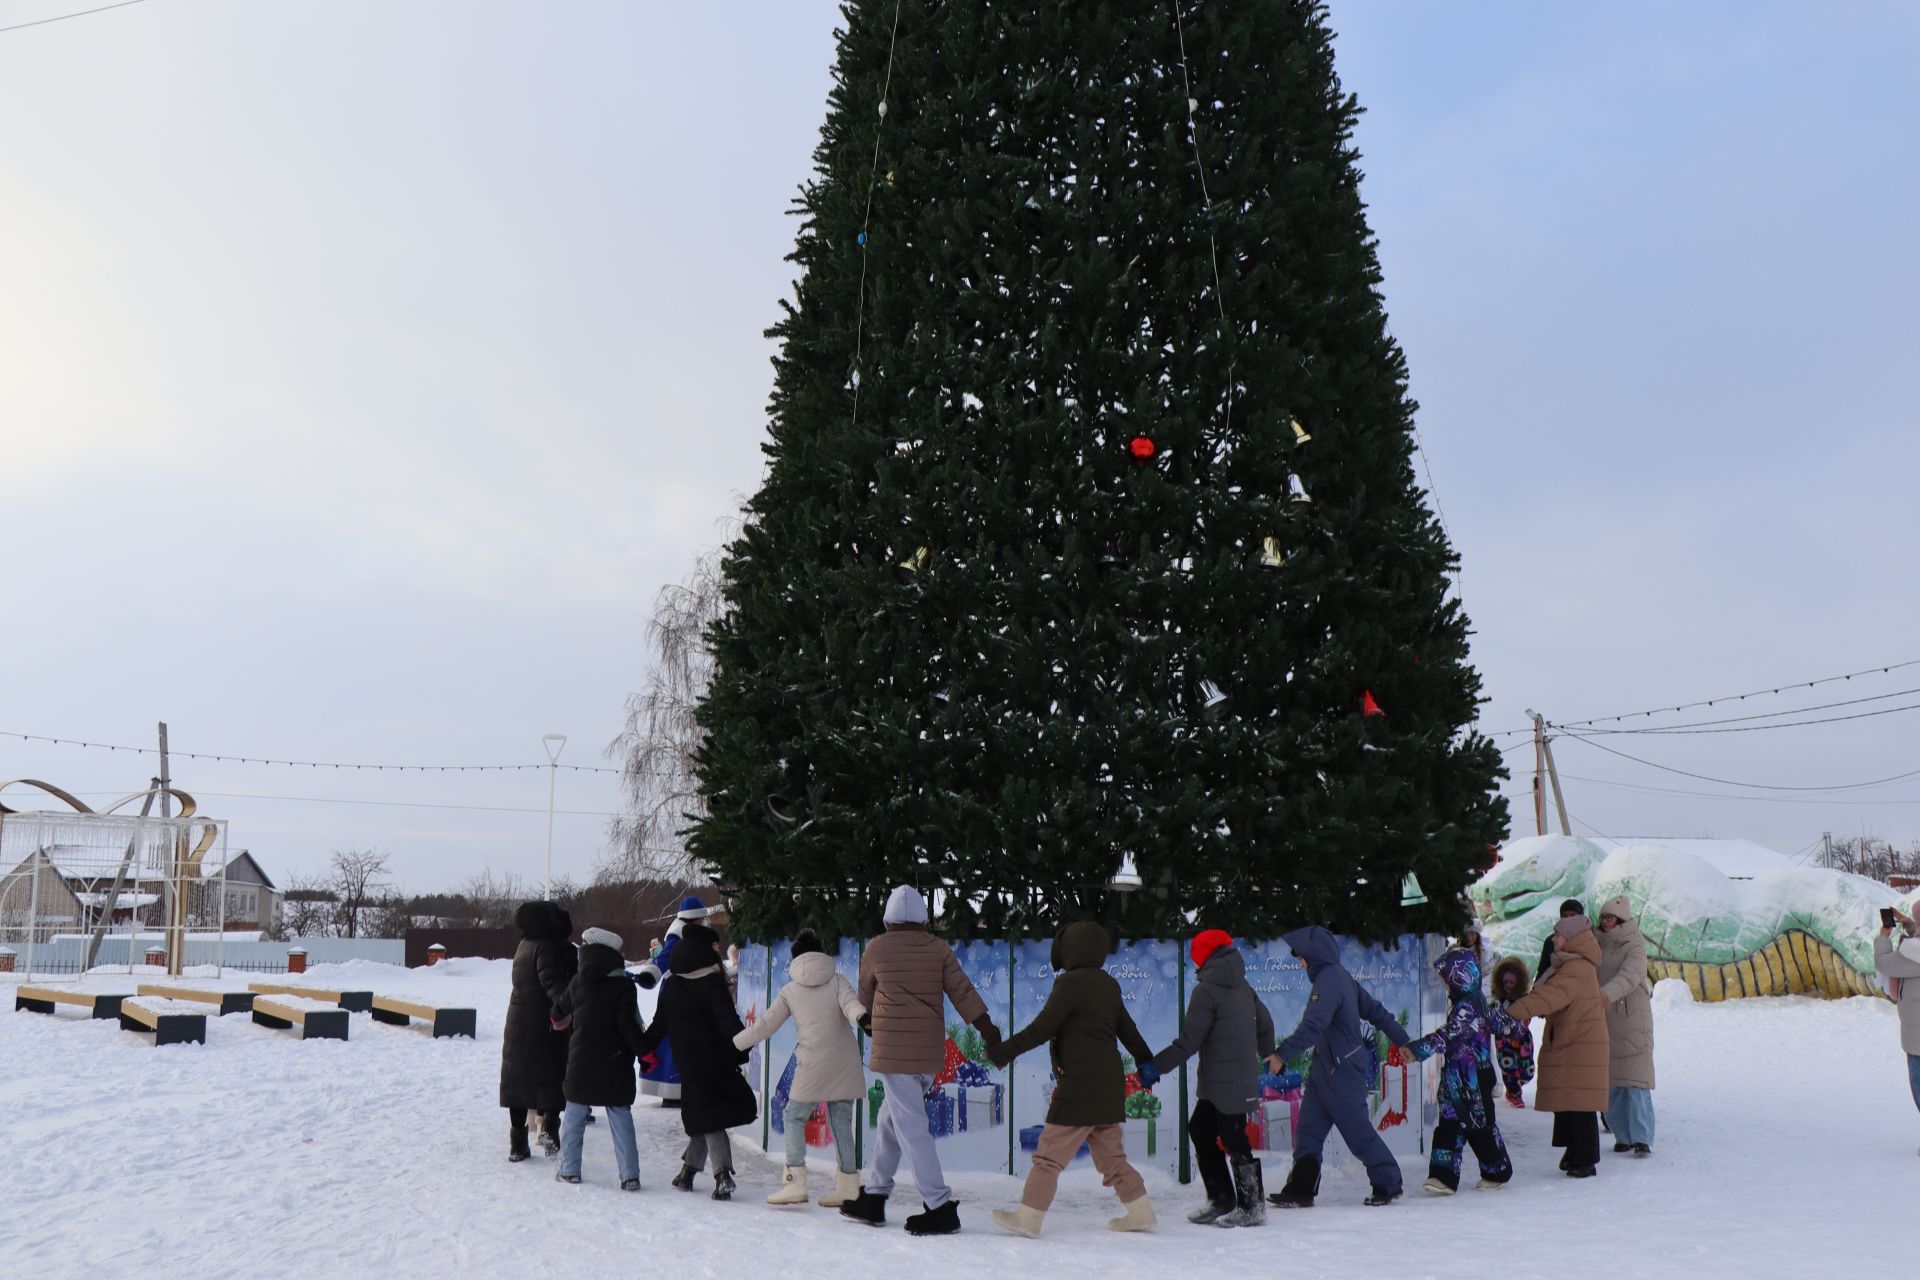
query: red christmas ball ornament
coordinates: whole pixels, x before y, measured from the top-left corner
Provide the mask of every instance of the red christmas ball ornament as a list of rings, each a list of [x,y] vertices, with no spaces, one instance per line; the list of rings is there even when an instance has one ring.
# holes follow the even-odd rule
[[[1386,714],[1373,695],[1370,690],[1363,690],[1360,699],[1360,707],[1363,717],[1382,716]]]
[[[1138,435],[1129,440],[1128,451],[1130,456],[1137,464],[1144,464],[1152,461],[1157,455],[1158,450],[1155,441],[1146,435]]]

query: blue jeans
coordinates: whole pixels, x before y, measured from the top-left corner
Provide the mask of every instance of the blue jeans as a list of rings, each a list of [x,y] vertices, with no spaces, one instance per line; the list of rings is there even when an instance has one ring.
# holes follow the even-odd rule
[[[1608,1098],[1608,1123],[1616,1143],[1653,1145],[1655,1132],[1655,1114],[1651,1090],[1634,1087],[1611,1087]]]
[[[806,1162],[805,1127],[819,1103],[789,1101],[783,1112],[785,1151],[785,1163],[788,1168],[802,1168]],[[834,1139],[839,1171],[850,1174],[857,1171],[853,1137],[853,1102],[849,1100],[826,1102],[829,1121]]]
[[[1917,1108],[1920,1108],[1920,1055],[1910,1055],[1907,1058],[1909,1074],[1910,1089]]]
[[[637,1148],[631,1108],[626,1106],[605,1106],[605,1110],[613,1138],[617,1168],[622,1181],[639,1177]],[[589,1106],[568,1101],[563,1115],[561,1133],[560,1174],[577,1177],[581,1171],[583,1143]]]

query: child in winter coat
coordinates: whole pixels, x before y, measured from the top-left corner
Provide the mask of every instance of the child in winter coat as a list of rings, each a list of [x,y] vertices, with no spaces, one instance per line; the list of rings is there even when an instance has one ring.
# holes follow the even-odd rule
[[[838,1178],[834,1190],[819,1199],[822,1206],[835,1207],[859,1195],[860,1185],[853,1135],[853,1109],[866,1090],[860,1055],[852,1029],[866,1014],[850,983],[836,972],[834,962],[812,929],[802,929],[793,940],[788,982],[756,1023],[733,1037],[733,1045],[742,1052],[769,1038],[792,1016],[798,1031],[797,1065],[784,1115],[786,1157],[781,1186],[767,1198],[770,1205],[803,1204],[807,1201],[805,1125],[819,1104],[826,1103],[838,1160]]]
[[[1060,973],[1044,1006],[1027,1028],[988,1048],[989,1059],[1002,1068],[1027,1050],[1048,1042],[1057,1083],[1018,1211],[994,1211],[993,1220],[1003,1229],[1029,1238],[1037,1236],[1056,1192],[1059,1174],[1085,1142],[1106,1185],[1115,1188],[1125,1215],[1108,1221],[1110,1230],[1143,1231],[1156,1223],[1141,1176],[1126,1160],[1123,1148],[1125,1078],[1115,1040],[1124,1044],[1137,1063],[1149,1061],[1150,1051],[1127,1010],[1118,984],[1102,967],[1113,946],[1108,933],[1095,922],[1083,921],[1064,925],[1053,941],[1052,964]]]
[[[674,1187],[691,1191],[695,1177],[711,1158],[714,1169],[713,1200],[730,1200],[735,1184],[728,1128],[750,1124],[757,1118],[756,1098],[739,1068],[749,1056],[734,1045],[734,1039],[744,1028],[727,985],[714,931],[702,924],[688,923],[670,957],[670,978],[661,984],[655,1019],[642,1042],[648,1053],[664,1039],[670,1046],[681,1077],[680,1111],[689,1140]]]
[[[631,1108],[636,1093],[635,1060],[648,1052],[647,1031],[639,1015],[634,985],[625,972],[621,937],[602,928],[588,928],[583,934],[578,971],[568,988],[561,1013],[571,1014],[571,1031],[564,1085],[565,1108],[561,1128],[560,1163],[555,1180],[580,1184],[584,1133],[591,1106],[604,1107],[612,1131],[622,1191],[640,1190],[637,1150]]]
[[[1140,1081],[1148,1086],[1198,1052],[1196,1101],[1189,1122],[1189,1134],[1208,1202],[1188,1215],[1189,1222],[1227,1226],[1259,1226],[1267,1217],[1260,1163],[1251,1151],[1246,1131],[1247,1116],[1258,1104],[1260,1051],[1274,1043],[1274,1027],[1270,1014],[1246,980],[1244,959],[1225,930],[1209,929],[1196,935],[1189,950],[1198,974],[1182,1029],[1170,1046],[1140,1068]]]
[[[1495,1036],[1495,1050],[1506,1100],[1514,1108],[1525,1108],[1523,1089],[1534,1077],[1534,1043],[1529,1024],[1507,1017],[1507,1005],[1527,995],[1530,988],[1529,974],[1522,959],[1510,956],[1500,961],[1493,970],[1491,1020]]]
[[[1434,1133],[1426,1191],[1449,1196],[1458,1190],[1465,1147],[1471,1143],[1481,1170],[1480,1190],[1496,1190],[1510,1180],[1513,1171],[1494,1117],[1491,1100],[1492,1060],[1489,1019],[1478,963],[1470,951],[1456,948],[1444,952],[1433,965],[1449,989],[1450,1012],[1442,1028],[1408,1045],[1420,1062],[1436,1054],[1443,1055],[1439,1097],[1441,1118]]]

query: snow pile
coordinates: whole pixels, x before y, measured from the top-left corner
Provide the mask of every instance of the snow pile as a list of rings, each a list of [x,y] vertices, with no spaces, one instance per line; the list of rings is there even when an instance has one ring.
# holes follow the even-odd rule
[[[353,1014],[351,1041],[303,1041],[236,1016],[207,1018],[207,1044],[159,1047],[104,1020],[0,1011],[0,1106],[11,1160],[0,1161],[0,1232],[8,1274],[49,1278],[124,1275],[237,1277],[288,1271],[311,1278],[453,1273],[472,1276],[567,1277],[630,1275],[638,1259],[675,1278],[831,1276],[838,1280],[918,1274],[1266,1274],[1337,1277],[1501,1275],[1553,1269],[1600,1234],[1627,1251],[1612,1265],[1637,1277],[1830,1275],[1889,1266],[1888,1232],[1905,1219],[1920,1172],[1920,1122],[1908,1093],[1895,1009],[1884,1001],[1786,998],[1694,1006],[1674,981],[1656,989],[1659,1134],[1652,1159],[1603,1157],[1599,1178],[1575,1183],[1557,1173],[1548,1115],[1500,1108],[1518,1177],[1501,1193],[1425,1197],[1419,1160],[1404,1160],[1408,1200],[1387,1210],[1362,1208],[1363,1170],[1329,1171],[1319,1206],[1247,1232],[1194,1227],[1180,1220],[1199,1194],[1153,1169],[1146,1174],[1162,1225],[1142,1237],[1107,1232],[1114,1202],[1090,1169],[1071,1170],[1038,1242],[997,1233],[987,1210],[1016,1203],[1019,1181],[996,1174],[952,1174],[965,1231],[955,1240],[910,1240],[897,1222],[918,1206],[903,1180],[884,1232],[847,1225],[816,1205],[776,1211],[761,1203],[778,1182],[778,1161],[737,1142],[741,1190],[731,1205],[667,1188],[685,1140],[678,1114],[643,1102],[636,1109],[645,1191],[620,1194],[604,1121],[587,1131],[583,1186],[557,1185],[545,1159],[510,1165],[497,1085],[509,963],[453,961],[427,970],[345,964],[315,968],[307,981],[479,1009],[480,1039],[441,1039]],[[1268,1161],[1268,1187],[1280,1185],[1285,1158]],[[813,1167],[812,1193],[828,1185],[824,1161]],[[110,990],[108,975],[81,984]]]

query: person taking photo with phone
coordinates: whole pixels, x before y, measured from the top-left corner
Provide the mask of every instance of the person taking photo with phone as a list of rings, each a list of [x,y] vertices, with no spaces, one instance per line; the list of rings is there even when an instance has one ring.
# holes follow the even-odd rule
[[[1920,939],[1914,939],[1914,922],[1892,908],[1882,908],[1880,916],[1881,928],[1874,942],[1875,968],[1886,980],[1887,988],[1899,1011],[1902,1050],[1906,1053],[1910,1088],[1916,1107],[1920,1109]],[[1894,938],[1896,927],[1901,931],[1901,939]]]

